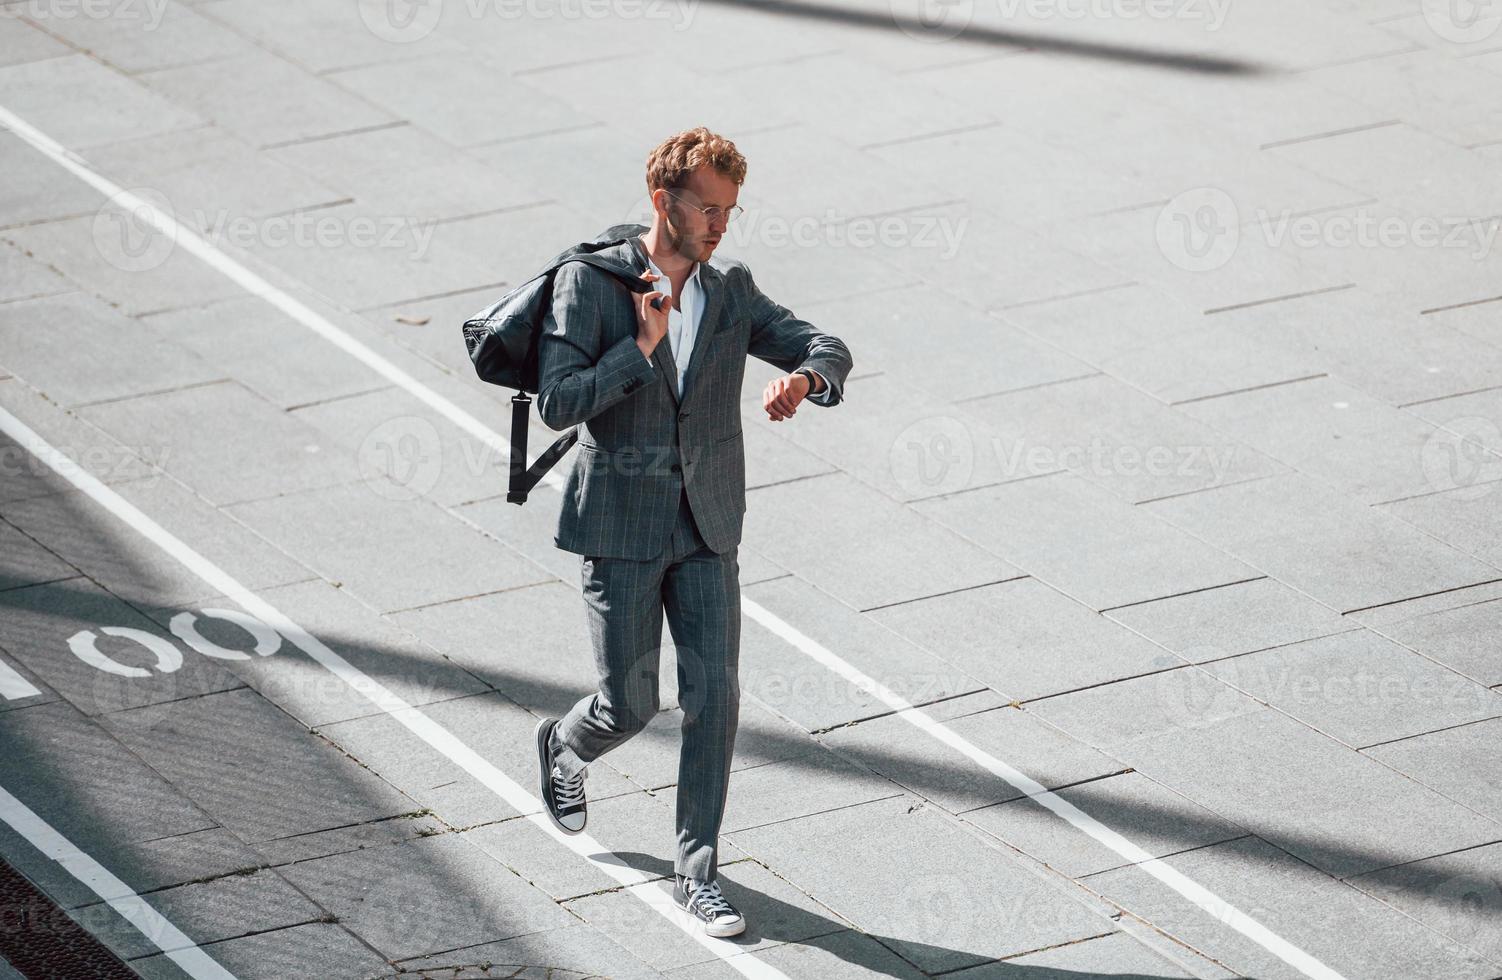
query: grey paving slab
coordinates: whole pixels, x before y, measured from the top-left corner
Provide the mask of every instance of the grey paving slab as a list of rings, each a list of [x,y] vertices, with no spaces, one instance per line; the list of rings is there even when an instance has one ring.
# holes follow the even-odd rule
[[[923,704],[978,690],[985,684],[954,658],[942,659],[945,650],[925,650],[914,637],[908,638],[884,627],[878,614],[859,614],[826,593],[793,575],[743,588],[742,594],[826,649],[845,660],[911,704]],[[882,700],[824,667],[749,615],[744,621],[742,637],[743,692],[811,732],[893,710]],[[891,609],[906,609],[915,604],[904,603]]]
[[[1381,510],[1367,508],[1303,475],[1288,475],[1145,504],[1144,509],[1256,566],[1260,570],[1341,613],[1496,580],[1497,570],[1431,538]]]
[[[1464,185],[1466,181],[1487,171],[1485,161],[1445,140],[1426,134],[1404,122],[1278,147],[1270,151],[1274,156],[1294,163],[1316,173],[1328,175],[1411,214],[1451,217],[1481,217],[1496,214],[1502,206],[1502,194]],[[1439,169],[1451,175],[1453,180],[1436,183],[1424,176]]]
[[[393,845],[446,832],[449,828],[433,815],[424,811],[414,812],[328,830],[302,833],[256,842],[252,848],[264,865],[279,866],[379,846]]]
[[[71,49],[33,24],[22,19],[20,8],[0,11],[0,64],[9,65],[61,56],[71,53]]]
[[[1373,872],[1351,879],[1349,884],[1419,920],[1441,934],[1486,957],[1492,964],[1502,964],[1502,859],[1502,844],[1492,844]]]
[[[214,2],[199,5],[200,13],[254,40],[256,44],[320,75],[337,69],[423,53],[460,52],[460,45],[435,33],[409,39],[393,15],[378,9],[366,10],[298,3],[293,0],[270,0],[257,11],[242,10],[238,4]],[[412,21],[418,32],[427,22],[426,14]]]
[[[1375,626],[1377,631],[1434,660],[1490,686],[1502,685],[1502,657],[1497,656],[1497,636],[1502,630],[1502,603],[1488,601]]]
[[[369,848],[292,865],[282,870],[289,881],[339,918],[339,923],[391,960],[400,960],[571,925],[572,917],[543,893],[489,858],[480,849],[453,833],[384,847]]]
[[[219,826],[121,844],[111,848],[107,854],[97,855],[115,873],[140,893],[154,892],[179,885],[248,874],[266,863],[256,851],[239,841],[230,831]]]
[[[159,479],[159,475],[141,457],[153,459],[152,447],[127,447],[77,417],[60,410],[57,404],[18,378],[0,379],[0,405],[50,445],[62,452],[84,471],[107,485],[116,485],[130,480]],[[6,436],[0,438],[0,458],[3,462],[5,479],[0,482],[0,501],[9,502],[69,491],[73,485],[27,448]]]
[[[1270,708],[1104,748],[1137,770],[1332,875],[1342,877],[1499,839],[1501,824],[1453,802],[1385,766],[1368,759]],[[1089,739],[1060,720],[1061,726]]]
[[[1030,470],[1068,469],[1133,503],[1266,476],[1285,471],[1285,467],[1239,438],[1208,426],[1108,375],[1095,375],[964,402],[966,410],[987,423],[997,454],[1010,462],[1004,469],[1008,476],[1026,475],[1009,461],[1023,459]]]
[[[254,49],[249,53],[203,64],[189,65],[152,72],[141,78],[156,94],[236,134],[256,146],[306,139],[395,121],[395,117],[266,51]]]
[[[1029,702],[1025,709],[1079,739],[1121,758],[1124,748],[1149,739],[1183,734],[1241,715],[1263,711],[1263,705],[1200,667],[1184,666]]]
[[[950,746],[916,732],[905,718],[890,716],[836,729],[819,737],[839,754],[882,774],[909,791],[956,814],[1022,796],[1023,791],[991,773]],[[1101,752],[1039,721],[1035,715],[1008,707],[989,707],[989,695],[976,695],[945,704],[956,711],[964,701],[974,701],[979,710],[948,720],[945,728],[982,751],[1014,767],[1046,787],[1056,788],[1120,772],[1125,766]]]
[[[0,594],[6,613],[0,620],[0,643],[56,692],[85,715],[97,716],[126,709],[141,709],[146,716],[159,718],[181,699],[242,687],[243,682],[211,660],[183,650],[168,631],[142,612],[84,577],[10,590]],[[82,658],[97,659],[110,669],[93,665]]]
[[[1141,774],[1130,772],[1059,789],[1056,795],[1158,858],[1242,836],[1245,830]],[[1061,873],[1077,878],[1132,863],[1030,798],[1021,798],[965,812],[963,819]]]
[[[7,130],[0,134],[0,161],[4,166],[9,178],[0,190],[0,226],[12,226],[71,215],[95,214],[102,203],[101,195],[82,181],[60,179],[50,160]]]
[[[504,493],[508,485],[508,457],[498,446],[485,444],[406,391],[395,387],[385,387],[297,408],[295,417],[325,434],[359,459],[362,470],[385,473],[405,499],[421,497],[446,508]],[[484,404],[471,413],[495,430],[502,429],[501,411]],[[560,435],[550,430],[546,436],[529,439],[529,456],[533,459]],[[495,442],[510,446],[509,419]],[[478,391],[464,391],[471,402],[480,400]]]
[[[963,970],[952,974],[958,980],[1046,980],[1065,977],[1107,976],[1121,980],[1155,980],[1172,977],[1190,977],[1194,975],[1147,948],[1126,933],[1116,932],[1066,945]]]
[[[1378,978],[1424,976],[1487,979],[1495,974],[1494,966],[1387,905],[1322,874],[1258,838],[1243,838],[1169,858],[1168,863],[1342,975]],[[1243,975],[1270,978],[1297,977],[1303,974],[1176,895],[1137,868],[1126,868],[1092,877],[1089,882],[1113,900]]]
[[[1041,233],[1019,225],[1016,208],[971,200],[923,207],[904,217],[895,234],[879,236],[874,251],[894,270],[919,274],[932,285],[980,310],[1004,309],[1086,291],[1122,285],[1128,277],[1060,243],[1057,235]],[[870,151],[894,160],[903,158],[906,143]],[[999,363],[993,367],[1003,379],[1009,367]],[[997,263],[996,255],[1007,255],[1006,262]]]
[[[15,513],[16,507],[6,507],[0,514],[0,554],[0,578],[5,589],[58,581],[76,577],[80,571],[22,530],[20,523],[7,516]]]
[[[84,54],[77,53],[0,68],[0,85],[6,90],[6,107],[68,148],[78,150],[115,141],[194,127],[205,121],[190,108],[178,106]],[[51,180],[61,180],[63,175],[48,173]]]
[[[1111,931],[1109,921],[1010,855],[982,841],[947,817],[911,797],[901,796],[802,820],[790,821],[733,835],[736,844],[770,866],[835,913],[928,973],[953,969]],[[1009,923],[1007,929],[995,929],[997,920]],[[873,854],[883,855],[879,865],[872,865]]]
[[[205,881],[185,884],[150,893],[147,899],[158,912],[184,932],[194,943],[208,943],[315,922],[325,917],[325,911],[287,883],[275,870],[260,870],[250,874],[232,874]],[[158,953],[158,941],[127,926],[106,935],[106,942],[122,957],[141,957]],[[77,908],[75,915],[93,917],[102,914],[102,905]],[[161,936],[162,943],[172,944]]]
[[[1498,308],[1485,302],[1427,314],[1425,319],[1496,346],[1502,346],[1502,324],[1496,314]]]
[[[845,51],[789,62],[777,61],[748,66],[732,73],[735,79],[774,104],[797,104],[806,108],[811,117],[830,120],[824,130],[844,143],[857,147],[885,144],[953,130],[997,124],[1000,117],[989,104],[974,105],[954,96],[965,89],[946,88],[943,76],[899,75],[872,64],[856,52]]]
[[[820,746],[779,762],[743,769],[737,772],[730,781],[721,835],[745,829],[781,823],[893,796],[901,792],[900,787],[858,762],[851,762]],[[822,788],[816,794],[808,790],[812,784]]]
[[[248,219],[260,219],[329,205],[345,197],[343,190],[285,164],[272,154],[259,152],[250,142],[219,126],[210,125],[190,130],[125,141],[90,150],[90,165],[120,185],[156,195],[153,199],[159,207],[167,205],[178,220],[216,243],[238,244],[240,229]]]
[[[1495,569],[1502,560],[1502,536],[1496,521],[1496,498],[1502,486],[1488,483],[1461,487],[1389,503],[1379,508],[1380,512],[1433,537],[1459,553],[1473,556]],[[1463,464],[1457,468],[1462,476],[1471,468]],[[1448,477],[1452,471],[1447,467],[1439,471]]]
[[[115,8],[110,16],[70,13],[64,7],[40,8],[39,25],[78,49],[87,51],[108,65],[130,75],[184,64],[214,61],[244,52],[251,47],[247,40],[202,16],[198,4],[167,3],[133,8],[123,6]]]
[[[975,401],[959,407],[951,401],[914,390],[910,381],[897,374],[885,373],[846,387],[844,398],[859,410],[809,417],[805,425],[782,426],[777,423],[765,423],[798,447],[894,499],[907,501],[984,486],[1021,475],[1006,447],[995,444],[986,421],[967,410]]]
[[[72,282],[130,316],[237,295],[239,288],[176,245],[175,240],[150,228],[144,218],[112,201],[106,202],[92,215],[14,229],[6,233],[11,240],[59,269]],[[170,210],[154,192],[142,191],[141,199],[164,211]],[[169,387],[165,380],[158,387]]]
[[[584,213],[606,216],[623,216],[640,204],[643,214],[632,219],[648,217],[641,163],[637,158],[635,137],[607,121],[560,131],[484,143],[468,148],[467,155],[547,195],[550,199],[567,202]],[[513,56],[522,59],[535,52],[524,52],[518,47]],[[700,18],[709,13],[706,8],[697,12]],[[738,241],[731,231],[726,241]],[[609,224],[602,220],[601,230]]]
[[[767,487],[749,494],[743,540],[753,548],[852,607],[862,610],[1017,577],[1021,573],[1012,565],[964,539],[970,528],[950,530],[930,517],[899,504],[842,473]],[[822,542],[818,550],[805,547],[810,539]],[[883,528],[881,536],[869,533],[873,525]]]
[[[365,314],[370,323],[383,330],[402,347],[415,352],[463,382],[467,388],[478,381],[474,367],[456,327],[495,300],[514,284],[500,283],[448,295],[426,298],[416,297],[387,306],[368,309]],[[506,389],[481,384],[480,391],[510,399]]]
[[[760,950],[755,954],[759,961],[770,965],[791,977],[817,976],[838,980],[876,975],[903,980],[917,980],[925,975],[875,939],[856,930],[847,929]],[[743,974],[729,962],[717,960],[676,968],[667,972],[669,977],[698,980],[730,980]]]
[[[1456,612],[1464,607],[1485,603],[1502,597],[1502,580],[1443,592],[1347,614],[1345,618],[1381,632],[1387,626],[1440,613]]]
[[[352,68],[329,76],[338,87],[383,110],[391,118],[420,118],[424,128],[453,145],[466,146],[581,126],[596,121],[590,116],[572,109],[547,87],[535,87],[507,76],[505,70],[474,57],[459,58],[437,55]],[[471,93],[473,97],[459,100],[451,97],[457,90]]]
[[[354,200],[297,217],[290,227],[272,218],[261,223],[262,230],[248,236],[249,247],[257,258],[279,269],[286,276],[306,283],[347,309],[364,309],[410,298],[470,289],[496,280],[494,269],[481,253],[471,247],[464,225],[485,221],[488,227],[505,226],[510,212],[457,222],[439,222],[433,218],[408,212],[384,210]]]
[[[249,843],[380,819],[417,810],[411,800],[316,736],[254,692],[241,690],[178,701],[157,713],[117,712],[105,718],[109,730],[187,793],[215,819]]]
[[[762,407],[762,393],[766,385],[753,376],[760,372],[759,362],[748,361],[742,400],[743,440],[746,465],[746,488],[750,490],[785,482],[833,473],[839,469],[833,463],[798,445],[766,421],[768,417]],[[862,385],[877,378],[868,377],[857,379],[847,379],[846,398],[854,385]],[[776,374],[775,369],[769,369],[768,374]]]
[[[465,838],[554,899],[561,901],[620,887],[617,880],[570,850],[553,845],[551,836],[529,818],[514,818],[479,826],[462,833]],[[675,848],[674,794],[670,791],[657,794],[639,792],[589,800],[588,833],[609,851],[618,854],[645,854],[667,864],[670,875]],[[722,867],[742,854],[722,841],[720,858]],[[585,789],[592,792],[595,784],[590,778]],[[603,767],[591,766],[591,776]]]
[[[359,599],[382,611],[392,611],[548,581],[548,575],[504,545],[478,532],[427,502],[390,498],[402,496],[402,488],[373,479],[234,506],[231,513],[329,580],[340,583]],[[370,535],[369,528],[380,528],[379,535]]]
[[[507,802],[388,715],[381,714],[326,726],[320,731],[344,751],[417,802],[416,807],[429,808],[449,826],[463,828],[518,815]],[[422,713],[485,758],[528,793],[536,796],[538,768],[532,733],[538,718],[497,694],[481,694],[424,706]],[[590,766],[586,789],[591,799],[602,799],[644,789],[607,766]]]
[[[444,953],[402,961],[397,965],[404,971],[428,971],[431,975],[454,969],[454,977],[508,976],[543,976],[574,973],[584,976],[602,975],[623,980],[644,980],[663,976],[599,930],[583,923],[459,949]]]
[[[1257,577],[1259,571],[1215,547],[1179,531],[1151,511],[1135,507],[1074,473],[1064,473],[1024,480],[914,504],[912,509],[966,536],[1030,574],[1097,611]]]
[[[1190,662],[1199,663],[1352,630],[1357,625],[1325,606],[1269,577],[1114,609],[1104,615]]]
[[[22,249],[8,243],[0,243],[0,303],[60,294],[74,289],[65,279],[43,261],[30,256]]]
[[[1184,304],[1173,296],[1149,286],[1134,284],[997,310],[995,316],[1158,399],[1170,403],[1304,377],[1322,370],[1315,361],[1260,340],[1257,335],[1233,328],[1223,320],[1206,318],[1201,310]]]
[[[1170,208],[1157,201],[1049,227],[1054,242],[1116,271],[1119,278],[1152,286],[1201,311],[1265,301],[1310,290],[1324,290],[1351,284],[1350,269],[1332,269],[1329,259],[1313,249],[1296,247],[1287,234],[1280,237],[1245,231],[1240,210],[1211,211],[1228,216],[1212,237],[1186,238],[1177,216],[1199,199],[1192,195]],[[1362,192],[1353,190],[1342,203],[1354,205],[1370,199]],[[1168,200],[1171,205],[1180,193],[1202,190],[1204,184],[1184,186]],[[1171,230],[1158,237],[1160,221]],[[1225,199],[1211,195],[1211,199],[1225,204]],[[1239,229],[1232,237],[1230,227]]]
[[[894,267],[873,247],[833,247],[825,242],[829,235],[794,233],[796,215],[782,215],[759,191],[760,184],[748,182],[738,199],[743,207],[759,216],[757,220],[738,221],[727,227],[727,235],[715,255],[742,262],[751,271],[758,286],[778,302],[822,327],[825,322],[812,307],[805,314],[802,305],[876,294],[905,287],[916,288],[923,284],[916,270],[903,266]],[[643,197],[630,209],[630,220],[645,225],[651,220]],[[933,241],[944,241],[933,222],[924,222],[924,227],[934,227]],[[852,374],[863,373],[864,365]],[[752,367],[762,362],[750,360]]]
[[[81,416],[127,444],[151,446],[163,470],[216,506],[327,487],[361,476],[354,459],[310,426],[276,409],[234,381],[222,381],[84,407]]]
[[[287,977],[307,970],[325,980],[367,980],[390,970],[390,964],[357,939],[345,928],[334,923],[313,922],[210,944],[203,951],[236,976],[246,979]],[[130,967],[146,978],[181,976],[163,953],[131,961]]]
[[[1366,103],[1390,117],[1411,120],[1419,128],[1463,147],[1502,140],[1502,109],[1490,95],[1488,82],[1495,81],[1485,70],[1433,51],[1415,51],[1370,62],[1359,62],[1322,68],[1308,73],[1308,80],[1314,85]],[[1467,92],[1488,93],[1474,100],[1466,97]]]
[[[1460,433],[1440,428],[1383,403],[1334,378],[1313,379],[1201,401],[1180,407],[1183,412],[1308,474],[1332,484],[1359,501],[1376,503],[1502,479],[1502,433],[1487,446],[1473,435],[1470,443]],[[1461,456],[1475,464],[1458,473],[1444,461]]]
[[[267,152],[267,157],[312,175],[322,183],[338,189],[378,214],[397,214],[436,219],[455,218],[545,201],[549,195],[498,169],[456,152],[452,146],[416,127],[402,124],[294,144]]]
[[[166,342],[97,299],[77,292],[0,305],[0,339],[6,347],[5,363],[14,374],[58,404],[67,407],[213,381],[222,376],[213,367],[188,352]],[[48,331],[64,323],[76,336],[90,338],[92,342],[78,344],[67,359],[58,358],[55,349],[43,341]],[[130,350],[129,358],[121,358],[120,350]]]
[[[860,351],[862,368],[874,366],[908,383],[916,382],[929,394],[951,400],[1050,383],[1093,373],[1096,368],[1047,344],[1037,342],[996,315],[988,315],[954,298],[946,291],[927,284],[868,291],[814,305],[801,313],[812,317]],[[912,357],[913,338],[921,335],[929,346],[925,357]]]
[[[317,579],[259,591],[262,598],[362,673],[408,703],[417,706],[487,691],[488,685],[402,629],[375,614],[346,591]],[[226,667],[276,705],[311,728],[380,712],[379,708],[288,640],[284,641],[273,655],[224,662]],[[206,616],[197,626],[205,637],[232,650],[249,648],[248,635],[235,625]]]
[[[171,872],[146,851],[131,845],[215,829],[215,821],[143,761],[90,720],[65,703],[56,702],[0,713],[0,727],[7,750],[0,785],[59,832],[134,887],[153,887],[220,871],[223,863],[217,854],[179,852]],[[8,827],[0,837],[6,860],[31,878],[65,909],[95,901],[98,895]]]
[[[287,409],[317,401],[354,395],[385,385],[386,381],[352,358],[337,356],[328,342],[257,298],[243,296],[204,306],[170,311],[141,318],[141,323],[165,339],[196,354],[225,377],[231,378],[278,408]]]
[[[1405,739],[1367,749],[1365,753],[1475,810],[1502,822],[1502,766],[1495,752],[1496,740],[1502,729],[1502,720],[1491,719]]]
[[[154,561],[143,558],[142,551],[154,547],[80,491],[0,505],[0,514],[116,596],[144,607],[188,607],[217,595],[220,591],[174,560]],[[128,502],[247,587],[255,589],[311,578],[314,574],[170,479],[125,482],[116,491]]]
[[[751,860],[722,865],[718,877],[727,899],[745,912],[747,931],[726,941],[727,952],[743,951],[757,953],[784,943],[799,942],[847,927],[847,923],[775,873]],[[567,908],[655,969],[665,971],[690,964],[717,961],[715,954],[688,936],[682,929],[646,905],[642,900],[619,890],[567,902]],[[640,886],[671,892],[671,879]]]
[[[1502,695],[1372,632],[1358,630],[1220,660],[1204,668],[1237,688],[1356,748],[1502,715]]]

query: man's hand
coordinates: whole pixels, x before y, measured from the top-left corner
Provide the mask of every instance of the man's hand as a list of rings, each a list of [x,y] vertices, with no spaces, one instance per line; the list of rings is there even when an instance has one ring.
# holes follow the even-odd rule
[[[635,302],[637,322],[637,345],[648,359],[667,332],[669,312],[672,302],[668,295],[657,291],[652,291],[635,295]],[[657,274],[649,271],[642,274],[641,278],[649,282],[662,278]],[[660,309],[653,308],[651,304],[655,300],[660,300]]]
[[[779,421],[794,415],[796,411],[796,406],[809,394],[810,380],[805,373],[793,373],[773,380],[766,387],[763,397],[764,407],[772,421]]]

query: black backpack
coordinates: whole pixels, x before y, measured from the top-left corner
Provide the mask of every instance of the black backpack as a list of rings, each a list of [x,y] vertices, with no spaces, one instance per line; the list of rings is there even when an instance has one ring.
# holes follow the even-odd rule
[[[653,285],[594,254],[647,230],[642,224],[614,225],[594,241],[577,244],[558,254],[543,270],[462,324],[467,350],[480,380],[516,390],[512,400],[512,424],[508,502],[524,505],[531,489],[578,439],[578,427],[571,428],[529,466],[526,461],[529,411],[532,401],[528,395],[539,391],[538,345],[546,314],[551,304],[554,274],[565,262],[581,261],[618,278],[633,294],[652,291]]]

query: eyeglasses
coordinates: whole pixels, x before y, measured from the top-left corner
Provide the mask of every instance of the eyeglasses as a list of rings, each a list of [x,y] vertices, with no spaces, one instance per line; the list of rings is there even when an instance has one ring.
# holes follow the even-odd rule
[[[713,222],[723,217],[728,221],[735,219],[744,213],[744,208],[738,205],[732,206],[728,211],[715,206],[704,208],[693,205],[672,192],[664,190],[668,195],[678,200],[686,206],[700,212],[709,222]]]

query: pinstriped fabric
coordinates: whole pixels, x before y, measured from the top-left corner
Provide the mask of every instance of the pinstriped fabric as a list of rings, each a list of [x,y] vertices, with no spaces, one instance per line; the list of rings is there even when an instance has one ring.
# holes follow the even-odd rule
[[[675,871],[703,880],[713,880],[717,874],[718,839],[728,795],[729,777],[739,717],[740,600],[738,546],[718,554],[709,549],[697,531],[685,496],[681,498],[667,548],[661,556],[643,561],[612,558],[582,558],[581,569],[587,622],[599,678],[598,691],[578,701],[554,729],[552,744],[556,765],[569,776],[641,731],[659,713],[659,676],[663,620],[665,615],[676,650],[678,697],[683,716],[675,815],[677,834]]]
[[[649,361],[635,344],[636,321],[631,292],[606,272],[573,262],[560,268],[539,349],[539,410],[553,429],[581,426],[575,459],[565,481],[556,545],[579,554],[588,627],[599,677],[598,690],[575,704],[554,729],[552,745],[558,767],[568,776],[638,733],[659,711],[658,682],[663,618],[667,619],[677,653],[679,700],[683,716],[678,788],[676,873],[713,881],[739,715],[739,652],[741,625],[738,549],[746,506],[744,444],[739,405],[748,354],[788,372],[805,365],[819,371],[830,388],[811,404],[837,406],[853,361],[843,342],[819,331],[761,293],[744,264],[728,261],[699,267],[703,309],[679,394],[671,347],[660,342]],[[597,253],[639,274],[647,269],[646,253],[638,238]]]
[[[816,369],[830,385],[828,400],[805,399],[823,408],[838,405],[853,360],[841,340],[823,333],[762,294],[744,263],[720,259],[700,267],[705,306],[679,398],[668,348],[660,343],[649,361],[635,344],[636,321],[631,292],[610,275],[579,263],[566,264],[556,273],[553,300],[539,344],[539,411],[546,425],[558,430],[580,424],[580,438],[565,483],[555,543],[560,549],[588,556],[646,559],[660,555],[673,528],[680,491],[686,491],[698,529],[713,552],[722,552],[740,543],[745,509],[745,467],[740,405],[746,355],[755,356],[788,372],[802,365]],[[647,269],[646,254],[637,238],[598,253],[640,273]]]

